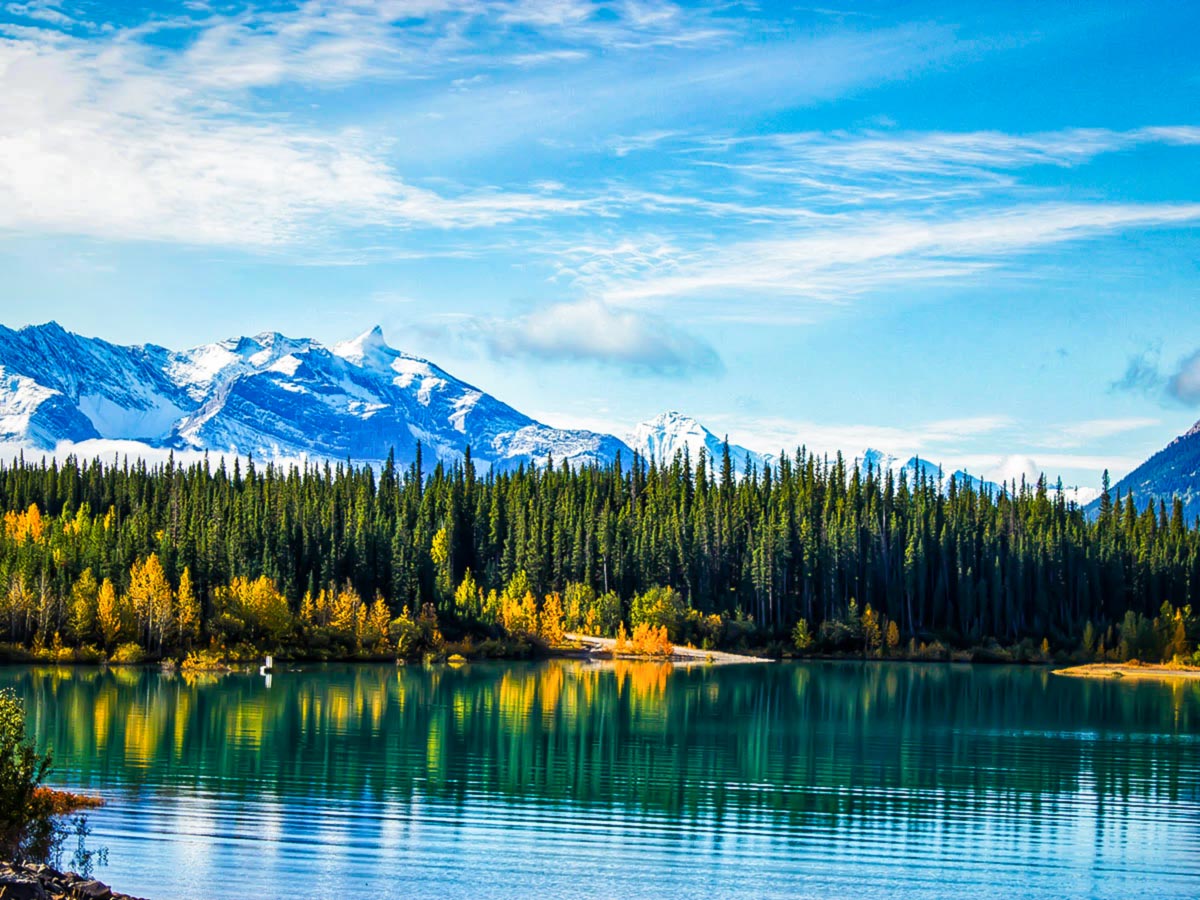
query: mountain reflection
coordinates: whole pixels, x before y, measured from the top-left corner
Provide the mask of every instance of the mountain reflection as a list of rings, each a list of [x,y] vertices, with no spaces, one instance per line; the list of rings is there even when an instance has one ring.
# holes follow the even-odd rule
[[[965,814],[1074,811],[1082,803],[1111,806],[1130,799],[1196,802],[1196,736],[1200,729],[1200,683],[1124,684],[1059,679],[1040,669],[971,669],[942,665],[823,664],[674,668],[670,664],[622,662],[607,666],[558,660],[540,664],[479,664],[456,668],[365,666],[320,667],[276,674],[269,685],[255,675],[190,676],[135,669],[12,669],[2,677],[26,698],[39,745],[53,747],[61,779],[103,791],[214,789],[248,797],[409,800],[420,796],[461,803],[477,792],[539,802],[627,808],[682,817],[747,816],[769,811],[797,817],[890,817],[919,830]]]

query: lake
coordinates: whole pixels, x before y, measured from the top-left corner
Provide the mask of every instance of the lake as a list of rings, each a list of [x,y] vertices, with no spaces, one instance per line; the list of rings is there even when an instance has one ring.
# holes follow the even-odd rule
[[[96,874],[118,889],[158,900],[299,897],[458,897],[897,898],[964,896],[1051,898],[1200,897],[1200,683],[1090,681],[1055,677],[1044,669],[896,663],[807,663],[687,668],[651,663],[590,664],[566,660],[537,663],[479,663],[461,667],[313,666],[273,675],[188,676],[137,669],[0,668],[0,683],[24,696],[39,746],[54,748],[56,784],[100,793],[108,805],[92,814],[92,846],[107,846],[110,863]]]

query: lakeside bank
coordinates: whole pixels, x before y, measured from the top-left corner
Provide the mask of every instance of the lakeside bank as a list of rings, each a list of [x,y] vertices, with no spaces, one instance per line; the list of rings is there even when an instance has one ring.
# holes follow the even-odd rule
[[[1053,674],[1067,677],[1101,679],[1124,678],[1139,680],[1200,680],[1200,668],[1174,666],[1166,664],[1114,663],[1093,663],[1052,670]]]
[[[31,865],[0,861],[0,897],[4,900],[140,900],[135,897],[115,891],[108,885],[98,880],[87,878],[73,872],[62,872],[48,865],[38,864]]]

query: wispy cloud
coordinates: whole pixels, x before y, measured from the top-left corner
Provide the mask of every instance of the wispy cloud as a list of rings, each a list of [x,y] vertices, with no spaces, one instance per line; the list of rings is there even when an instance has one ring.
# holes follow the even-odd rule
[[[1111,390],[1135,393],[1151,397],[1156,396],[1170,404],[1181,404],[1188,407],[1200,406],[1200,350],[1186,355],[1171,367],[1164,369],[1160,359],[1161,351],[1156,345],[1130,357],[1124,375],[1111,385]]]
[[[1200,204],[1073,204],[1047,203],[930,219],[885,215],[832,223],[787,237],[707,246],[678,257],[669,253],[612,254],[616,259],[641,261],[646,271],[631,277],[627,271],[613,276],[594,266],[583,275],[586,285],[613,304],[630,305],[695,298],[721,301],[733,295],[838,304],[865,292],[900,283],[962,278],[997,265],[1010,256],[1125,228],[1179,225],[1200,220]]]
[[[735,435],[738,442],[760,452],[771,453],[783,450],[790,452],[801,445],[821,454],[842,453],[851,459],[859,458],[866,449],[875,448],[903,458],[913,456],[962,454],[967,443],[974,439],[1010,429],[1016,423],[1009,415],[995,414],[929,421],[905,427],[874,424],[832,423],[772,417],[756,417],[750,422],[740,417],[714,411],[700,418],[714,431]]]
[[[677,149],[700,165],[719,166],[753,179],[788,184],[823,194],[832,201],[924,200],[942,193],[955,196],[1013,185],[1009,172],[1037,166],[1074,167],[1104,154],[1128,150],[1145,145],[1200,146],[1200,126],[1149,126],[1130,130],[1077,129],[1021,134],[987,131],[957,132],[814,132],[702,138],[680,144]]]
[[[1176,400],[1188,406],[1200,406],[1200,350],[1183,359],[1167,381],[1166,388],[1168,394]]]
[[[396,143],[391,136],[353,128],[321,129],[289,109],[286,115],[264,110],[261,90],[286,85],[333,87],[367,79],[418,80],[462,70],[465,58],[488,70],[509,64],[506,54],[494,55],[495,45],[513,49],[513,61],[523,68],[540,61],[566,64],[587,54],[581,47],[632,47],[672,35],[717,34],[671,4],[628,3],[617,6],[572,0],[548,4],[475,0],[388,0],[360,5],[313,0],[293,9],[214,14],[203,8],[131,25],[108,23],[80,37],[67,26],[79,25],[50,3],[9,4],[10,22],[0,21],[0,228],[85,234],[106,238],[268,246],[327,239],[336,231],[370,228],[481,228],[578,213],[593,201],[587,196],[485,184],[450,188],[415,185],[388,162]],[[191,35],[179,44],[153,39],[162,30]]]
[[[1165,379],[1160,370],[1160,361],[1161,349],[1155,345],[1129,357],[1125,371],[1121,377],[1110,384],[1110,391],[1134,393],[1148,395],[1158,392],[1164,387]]]
[[[1074,448],[1094,445],[1096,441],[1160,425],[1162,421],[1158,418],[1141,416],[1142,417],[1101,418],[1066,424],[1054,430],[1039,442],[1042,446],[1054,448]]]
[[[495,358],[530,358],[539,360],[592,362],[626,369],[635,373],[646,373],[674,377],[697,374],[714,374],[722,369],[721,359],[713,347],[663,318],[628,310],[613,309],[596,300],[552,305],[515,318],[461,318],[452,324],[452,330],[462,337],[480,342]]]
[[[0,38],[0,228],[65,232],[115,238],[268,246],[308,240],[338,228],[475,228],[578,212],[586,201],[533,190],[482,189],[441,192],[409,183],[384,161],[390,143],[349,128],[327,133],[264,116],[252,118],[227,97],[206,92],[207,82],[196,73],[218,71],[189,57],[185,63],[163,68],[149,47],[125,40],[87,40],[49,32],[19,39]],[[223,58],[225,87],[254,83],[262,73],[238,75],[238,63]]]

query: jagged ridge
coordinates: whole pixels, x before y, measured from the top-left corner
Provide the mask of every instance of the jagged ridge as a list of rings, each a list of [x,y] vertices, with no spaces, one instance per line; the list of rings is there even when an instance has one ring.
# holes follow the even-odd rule
[[[14,330],[0,326],[0,440],[52,451],[62,442],[76,443],[99,439],[131,440],[153,447],[218,451],[274,458],[302,457],[381,462],[392,452],[400,464],[412,461],[421,442],[429,459],[460,460],[469,446],[478,467],[502,470],[549,459],[577,464],[606,464],[630,449],[614,437],[581,430],[556,429],[535,420],[429,362],[388,347],[380,327],[330,349],[311,339],[293,339],[274,332],[237,338],[178,352],[154,345],[124,346],[75,335],[53,323]]]

